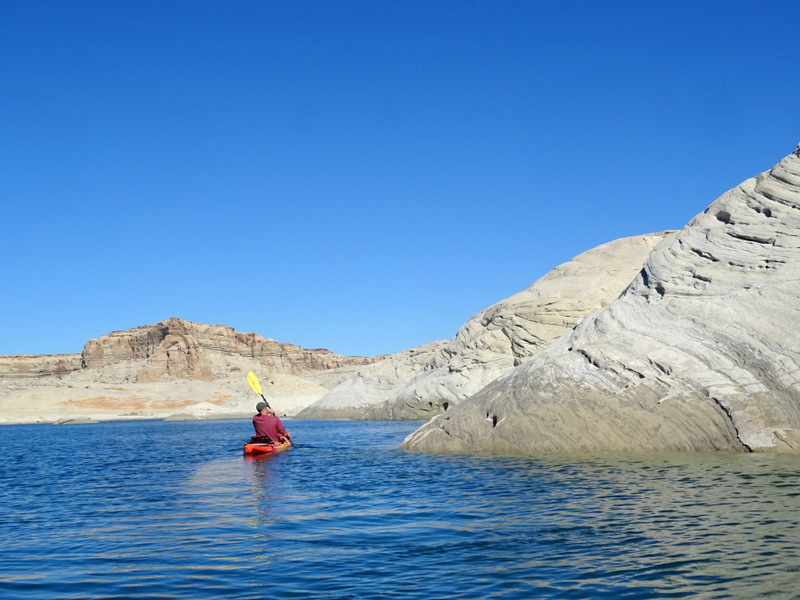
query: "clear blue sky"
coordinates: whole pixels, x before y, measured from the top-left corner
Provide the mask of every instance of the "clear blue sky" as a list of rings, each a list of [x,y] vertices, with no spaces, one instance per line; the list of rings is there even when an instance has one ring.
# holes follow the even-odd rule
[[[617,238],[683,226],[720,194],[776,163],[800,142],[800,1],[769,1],[406,1],[0,0],[0,250],[0,354],[71,353],[93,337],[173,317],[228,326],[298,345],[354,355],[390,353],[452,336],[472,315],[521,289],[582,251]]]

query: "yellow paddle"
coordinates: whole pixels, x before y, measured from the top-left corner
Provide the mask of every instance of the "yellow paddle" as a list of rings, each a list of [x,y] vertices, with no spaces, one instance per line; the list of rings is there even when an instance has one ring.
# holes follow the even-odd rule
[[[248,382],[253,390],[262,397],[268,408],[271,408],[269,404],[263,394],[260,383],[254,372],[249,372],[247,376]]]

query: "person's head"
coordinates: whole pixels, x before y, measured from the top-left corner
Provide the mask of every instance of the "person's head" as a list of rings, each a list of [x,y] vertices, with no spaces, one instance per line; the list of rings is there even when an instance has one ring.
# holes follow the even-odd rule
[[[274,414],[274,411],[271,410],[267,404],[267,403],[262,401],[257,403],[256,408],[257,413],[263,415]]]

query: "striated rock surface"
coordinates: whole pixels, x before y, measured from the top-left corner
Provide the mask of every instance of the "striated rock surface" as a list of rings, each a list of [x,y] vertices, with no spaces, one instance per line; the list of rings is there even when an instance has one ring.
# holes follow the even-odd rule
[[[416,450],[544,453],[583,451],[673,451],[746,450],[800,452],[800,187],[800,148],[774,167],[721,196],[676,235],[653,250],[638,276],[619,299],[585,320],[551,346],[409,436],[402,446]]]
[[[351,419],[388,418],[384,416],[373,417],[373,409],[391,398],[446,344],[443,340],[391,355],[376,363],[366,366],[331,390],[318,400],[296,415],[298,418],[317,419]],[[377,415],[384,414],[378,410]]]
[[[632,280],[653,248],[673,232],[662,232],[616,240],[583,253],[555,268],[526,289],[490,307],[471,318],[451,340],[393,355],[362,370],[355,376],[330,392],[298,416],[313,418],[415,419],[429,418],[464,400],[504,373],[540,351],[575,325],[579,320],[612,302]]]
[[[490,382],[539,352],[575,325],[581,319],[607,305],[618,297],[640,269],[647,256],[670,232],[662,232],[616,240],[583,253],[553,269],[526,289],[492,306],[470,319],[447,345],[439,351],[409,383],[382,406],[375,406],[372,418],[422,418],[437,414],[477,392]]]

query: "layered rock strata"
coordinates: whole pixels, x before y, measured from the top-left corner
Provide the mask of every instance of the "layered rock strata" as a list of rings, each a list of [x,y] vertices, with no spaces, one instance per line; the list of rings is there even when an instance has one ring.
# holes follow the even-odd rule
[[[341,356],[324,349],[308,349],[266,338],[254,333],[240,333],[227,326],[200,324],[172,318],[166,321],[125,331],[119,331],[88,341],[82,353],[82,367],[89,369],[100,369],[122,362],[134,364],[138,361],[145,361],[135,374],[136,381],[145,382],[165,378],[182,378],[208,380],[226,376],[242,362],[258,365],[269,372],[296,374],[308,371],[320,371],[348,366],[369,364],[380,358],[352,357]]]
[[[81,354],[75,354],[41,355],[24,355],[0,356],[0,377],[9,378],[30,379],[42,377],[52,377],[62,376],[81,369]]]
[[[661,232],[612,241],[585,252],[558,266],[524,290],[482,311],[470,319],[451,340],[393,355],[374,365],[367,367],[302,412],[300,417],[319,418],[417,419],[433,417],[478,391],[493,380],[540,351],[575,325],[579,320],[612,302],[632,280],[653,248],[672,232]]]
[[[722,195],[676,235],[653,250],[640,273],[618,300],[578,324],[575,329],[523,364],[412,434],[403,444],[404,448],[432,451],[489,451],[535,453],[587,451],[688,451],[725,450],[800,451],[800,174],[800,148],[771,169]]]
[[[241,333],[228,326],[193,323],[173,317],[168,320],[123,331],[115,331],[87,342],[81,354],[21,356],[0,356],[0,377],[33,378],[45,376],[62,376],[81,371],[96,374],[98,381],[137,382],[144,383],[164,379],[189,379],[209,381],[225,377],[242,370],[259,369],[272,373],[297,374],[313,371],[322,371],[370,364],[384,357],[364,357],[342,356],[323,349],[307,349],[291,344],[278,342],[255,333]]]

